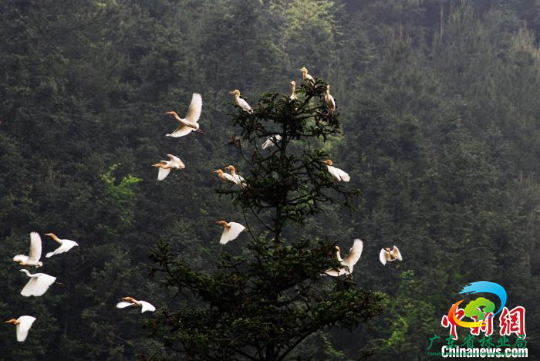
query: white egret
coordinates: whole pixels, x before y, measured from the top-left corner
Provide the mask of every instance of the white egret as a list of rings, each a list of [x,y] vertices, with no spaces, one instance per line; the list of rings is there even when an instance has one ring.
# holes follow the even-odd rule
[[[392,249],[388,247],[382,248],[380,252],[379,258],[382,264],[386,266],[386,262],[392,262],[396,260],[402,261],[402,256],[398,248],[394,245]]]
[[[10,319],[4,323],[16,325],[16,329],[17,341],[21,342],[25,341],[28,335],[30,329],[36,318],[31,316],[21,316],[17,319]]]
[[[234,222],[227,222],[223,220],[215,222],[224,227],[224,229],[220,240],[220,244],[227,244],[228,242],[233,240],[237,238],[241,232],[245,230],[245,226],[241,224]]]
[[[247,101],[241,98],[240,99],[241,94],[239,90],[238,91],[237,89],[228,93],[233,94],[234,94],[235,97],[234,100],[236,104],[237,105],[245,111],[250,114],[254,113],[251,107],[247,102]]]
[[[296,83],[294,80],[290,82],[291,86],[291,92],[292,92],[290,96],[290,100],[292,101],[297,100],[296,89]]]
[[[171,154],[167,154],[170,160],[169,161],[163,160],[151,166],[159,168],[158,177],[158,181],[164,180],[168,175],[169,174],[171,169],[183,169],[185,168],[185,164],[177,157]]]
[[[338,246],[335,247],[336,251],[336,259],[340,262],[342,266],[338,269],[330,269],[325,272],[325,274],[335,277],[345,274],[346,275],[352,274],[354,266],[360,258],[363,250],[363,242],[359,239],[355,239],[353,245],[350,249],[348,255],[343,259],[341,258],[340,251],[340,247]]]
[[[141,313],[143,313],[147,311],[153,312],[157,309],[153,305],[145,301],[138,301],[131,297],[126,297],[122,298],[123,302],[121,302],[117,303],[116,307],[119,308],[124,308],[132,306],[137,306],[141,307]]]
[[[42,273],[31,274],[28,270],[24,269],[19,270],[26,274],[30,279],[22,290],[21,295],[26,297],[33,296],[41,296],[46,293],[49,287],[56,281],[56,277],[55,277]]]
[[[37,268],[43,266],[43,263],[39,261],[41,257],[42,251],[42,241],[40,235],[36,232],[32,232],[30,235],[31,240],[30,247],[29,256],[23,255],[18,255],[14,256],[13,261],[18,262],[22,266],[33,266]]]
[[[302,73],[302,77],[304,81],[304,82],[308,83],[308,82],[312,84],[314,83],[314,79],[309,73],[308,75],[308,70],[306,67],[302,67],[300,70]]]
[[[214,173],[217,173],[219,178],[222,182],[229,182],[233,184],[237,184],[237,181],[235,177],[234,177],[230,174],[223,172],[223,170],[219,169],[217,170],[215,170]]]
[[[333,112],[336,110],[336,106],[335,101],[333,97],[330,93],[330,85],[327,85],[326,93],[325,97],[325,101],[327,105],[331,112]]]
[[[325,160],[327,161],[322,161],[322,163],[326,164],[328,169],[329,173],[333,176],[339,181],[349,182],[350,181],[350,177],[347,173],[340,169],[333,166],[333,162],[330,160]]]
[[[71,240],[65,239],[59,239],[55,234],[51,233],[47,234],[44,235],[51,237],[55,241],[60,244],[60,248],[59,246],[55,251],[47,253],[45,257],[49,258],[53,256],[67,252],[76,246],[79,246],[77,242]]]
[[[247,185],[247,184],[244,178],[236,173],[235,167],[231,165],[230,165],[226,167],[231,173],[230,175],[235,179],[236,184],[238,184],[245,188]]]
[[[178,128],[171,134],[166,134],[166,136],[172,137],[176,138],[184,136],[192,132],[192,131],[196,131],[203,134],[199,127],[198,121],[201,115],[202,109],[202,98],[200,94],[194,93],[190,104],[188,110],[186,117],[183,119],[179,117],[177,113],[173,111],[167,112],[164,114],[173,115],[177,121],[183,124]]]
[[[278,134],[275,134],[267,139],[262,145],[262,149],[266,149],[271,147],[273,146],[283,138]]]

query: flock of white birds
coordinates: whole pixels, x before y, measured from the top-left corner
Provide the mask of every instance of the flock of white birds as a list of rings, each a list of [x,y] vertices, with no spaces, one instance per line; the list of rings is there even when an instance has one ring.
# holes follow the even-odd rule
[[[38,273],[32,274],[26,269],[19,270],[26,274],[30,279],[21,291],[21,295],[25,297],[33,296],[38,297],[44,295],[52,284],[56,282],[56,277],[43,273]],[[42,241],[40,235],[36,232],[30,233],[30,249],[28,255],[17,255],[13,257],[13,261],[17,262],[21,266],[26,267],[30,266],[38,268],[43,266],[43,262],[40,261],[42,253]],[[35,322],[36,318],[32,316],[24,315],[16,319],[12,318],[5,323],[16,325],[16,337],[19,342],[24,342],[33,323]],[[58,238],[55,234],[49,233],[45,235],[50,237],[60,245],[57,249],[46,254],[46,259],[67,252],[79,244],[71,240]]]
[[[181,118],[176,112],[172,111],[165,113],[174,117],[181,125],[174,131],[166,136],[177,138],[185,136],[194,131],[204,134],[198,123],[202,110],[202,95],[194,93],[185,118]],[[335,277],[352,274],[354,266],[360,258],[363,250],[363,243],[360,239],[356,239],[345,258],[341,257],[340,247],[336,246],[336,257],[342,266],[336,269],[329,269],[323,274]],[[30,279],[22,290],[21,295],[25,297],[38,297],[44,295],[52,284],[56,282],[56,277],[43,273],[31,274],[27,269],[21,269]],[[44,263],[40,262],[42,251],[42,241],[40,235],[33,231],[30,235],[30,248],[29,255],[16,255],[12,260],[24,267],[32,266],[36,268],[42,267]],[[184,169],[185,165],[176,155],[167,154],[169,160],[163,160],[153,165],[158,169],[158,181],[164,180],[173,169]],[[224,228],[219,242],[224,245],[238,237],[245,228],[241,223],[220,220],[216,222]],[[5,323],[15,325],[18,342],[24,342],[36,318],[32,316],[25,315],[15,319],[10,319]],[[234,186],[247,187],[247,182],[243,177],[236,173],[236,169],[232,164],[225,168],[231,173],[227,173],[220,169],[214,171],[222,182],[228,183]],[[148,312],[153,312],[157,309],[149,302],[137,300],[131,297],[124,297],[115,307],[124,308],[134,306],[141,307],[141,313]],[[69,239],[60,239],[53,233],[44,234],[50,237],[60,245],[57,249],[46,254],[47,258],[67,252],[79,244]],[[399,249],[395,246],[381,249],[379,258],[382,264],[402,259]],[[329,172],[337,181],[350,182],[350,176],[342,170],[333,166],[332,160],[323,161]],[[235,104],[247,113],[252,114],[253,110],[246,100],[242,98],[239,90],[229,92],[234,95]],[[336,103],[330,92],[330,85],[327,85],[325,97],[325,102],[331,112],[336,111]],[[262,149],[266,149],[276,145],[283,138],[278,134],[274,134],[261,145]],[[314,83],[314,79],[304,66],[301,70],[303,79],[308,85]],[[291,101],[297,101],[296,81],[291,81]]]

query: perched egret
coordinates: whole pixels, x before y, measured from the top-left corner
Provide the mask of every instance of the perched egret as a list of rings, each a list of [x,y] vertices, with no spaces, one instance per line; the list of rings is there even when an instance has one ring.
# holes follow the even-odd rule
[[[214,173],[217,173],[220,180],[224,182],[229,182],[235,184],[237,184],[237,180],[230,174],[223,172],[223,170],[219,169],[217,170],[215,170]]]
[[[302,67],[300,70],[302,73],[302,77],[304,81],[304,82],[309,83],[307,82],[314,83],[314,79],[313,78],[309,73],[308,75],[308,70],[306,67]]]
[[[13,261],[18,262],[22,266],[33,266],[37,268],[43,266],[43,263],[39,261],[41,257],[42,249],[42,241],[40,236],[37,232],[33,232],[30,234],[31,242],[30,247],[29,256],[23,255],[18,255],[14,256]]]
[[[349,182],[350,181],[350,177],[347,173],[340,169],[333,166],[333,162],[331,160],[327,160],[322,162],[327,165],[328,170],[330,174],[336,178],[339,181]]]
[[[158,181],[164,180],[168,175],[169,174],[171,169],[183,169],[185,168],[185,164],[177,157],[171,154],[167,154],[170,160],[169,161],[163,160],[151,166],[159,168],[158,177]]]
[[[60,244],[60,248],[59,246],[55,251],[47,253],[45,257],[49,258],[56,255],[67,252],[76,246],[79,246],[78,243],[71,240],[65,239],[59,239],[55,234],[51,233],[47,234],[44,234],[50,237],[55,241]]]
[[[326,90],[325,101],[327,105],[331,112],[333,112],[336,110],[336,106],[335,101],[333,97],[330,93],[330,85],[328,85]]]
[[[359,239],[355,239],[353,245],[350,249],[348,255],[343,259],[341,258],[340,251],[340,247],[336,246],[336,258],[341,264],[343,266],[338,269],[330,269],[325,272],[327,275],[336,277],[344,274],[348,275],[352,274],[354,265],[357,263],[361,256],[363,249],[363,242]]]
[[[247,101],[241,98],[240,99],[241,94],[239,90],[233,90],[235,91],[231,91],[230,94],[234,94],[235,97],[234,100],[236,104],[237,105],[245,111],[250,114],[254,113],[251,107],[247,102]]]
[[[194,93],[190,104],[188,110],[186,117],[183,119],[179,117],[177,113],[173,111],[167,112],[164,114],[173,115],[177,121],[183,124],[178,128],[171,134],[165,134],[168,136],[176,138],[184,136],[192,132],[192,131],[196,131],[203,134],[199,127],[198,121],[201,115],[202,107],[202,98],[200,94]]]
[[[124,308],[132,306],[140,306],[141,308],[141,313],[143,313],[147,311],[154,312],[156,309],[153,305],[145,301],[138,301],[131,297],[126,297],[122,298],[123,302],[121,302],[117,303],[116,307],[119,308]]]
[[[236,184],[238,184],[245,188],[247,185],[245,179],[241,176],[237,174],[236,173],[235,167],[231,165],[230,165],[226,167],[231,173],[230,175],[235,179]]]
[[[215,222],[224,227],[224,229],[220,240],[220,244],[227,244],[228,242],[233,240],[237,238],[241,232],[245,230],[244,226],[238,223],[234,222],[227,222],[223,220]]]
[[[271,147],[273,146],[283,138],[278,134],[275,134],[267,139],[262,145],[262,149],[266,149]]]
[[[290,82],[291,86],[291,92],[292,92],[290,96],[290,100],[292,101],[297,100],[296,89],[296,83],[294,80]]]
[[[379,257],[382,264],[386,266],[386,262],[392,262],[396,260],[402,261],[402,256],[399,250],[396,246],[393,246],[393,248],[386,247],[382,249],[381,249]]]
[[[30,329],[36,318],[31,316],[21,316],[17,319],[10,319],[4,323],[16,325],[16,329],[17,341],[21,342],[25,341],[28,335]]]
[[[33,296],[41,296],[46,293],[49,287],[56,281],[56,277],[55,277],[42,273],[31,274],[28,270],[24,269],[19,270],[26,274],[30,279],[22,290],[21,295],[26,297]]]

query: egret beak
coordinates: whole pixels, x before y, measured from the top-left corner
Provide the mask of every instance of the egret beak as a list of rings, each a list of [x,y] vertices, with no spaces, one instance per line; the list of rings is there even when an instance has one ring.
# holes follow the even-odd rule
[[[204,132],[199,128],[200,129],[196,129],[196,133],[197,132],[204,135]]]

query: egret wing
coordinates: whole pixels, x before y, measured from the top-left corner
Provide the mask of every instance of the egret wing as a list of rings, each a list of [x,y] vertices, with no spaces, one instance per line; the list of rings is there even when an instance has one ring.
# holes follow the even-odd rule
[[[222,235],[220,239],[220,244],[226,244],[231,240],[229,236],[230,228],[226,227],[225,226]]]
[[[171,154],[167,154],[167,155],[170,159],[171,162],[176,166],[180,168],[185,168],[185,164],[177,157]]]
[[[238,105],[245,111],[249,113],[252,113],[253,111],[250,105],[244,99],[240,98],[238,98]]]
[[[142,311],[141,309],[141,313],[147,312],[148,311],[153,312],[157,309],[153,305],[145,301],[138,301],[141,305]]]
[[[266,149],[270,147],[274,146],[274,142],[273,142],[272,138],[268,138],[262,145],[262,149]]]
[[[56,281],[56,277],[40,273],[42,274],[35,275],[31,278],[21,292],[21,295],[26,297],[33,296],[41,296],[46,293],[49,287]]]
[[[393,248],[392,254],[393,252],[394,257],[395,257],[400,261],[402,261],[402,256],[399,250],[395,245]]]
[[[341,178],[335,167],[331,166],[327,166],[329,173],[339,181],[341,180]]]
[[[17,255],[13,257],[13,261],[18,262],[26,262],[28,260],[28,256],[24,255]]]
[[[227,244],[228,242],[233,240],[237,238],[238,236],[245,228],[244,226],[238,223],[234,222],[229,222],[230,227],[225,227],[220,240],[220,244]]]
[[[353,266],[357,263],[361,256],[363,249],[363,242],[359,239],[355,239],[353,245],[350,249],[349,253],[348,254],[343,261],[348,267],[352,269]]]
[[[202,98],[200,94],[196,93],[194,93],[189,107],[188,112],[185,118],[189,121],[192,122],[198,122],[199,119],[201,115],[202,109]]]
[[[386,252],[384,248],[382,249],[381,250],[379,256],[380,262],[384,265],[385,265],[387,261]]]
[[[229,230],[229,240],[233,240],[237,238],[241,232],[245,230],[245,227],[242,225],[238,223],[234,222],[230,222],[229,225],[231,226]]]
[[[178,138],[186,135],[192,132],[194,129],[185,125],[182,125],[173,132],[173,133],[165,135],[167,136],[175,138]]]
[[[325,274],[329,276],[336,277],[340,276],[346,273],[345,268],[341,268],[338,270],[334,269],[330,269],[325,272]]]
[[[30,235],[31,238],[30,251],[28,259],[29,260],[33,261],[38,262],[41,257],[42,251],[42,241],[40,235],[36,232],[32,232]]]
[[[342,170],[338,168],[334,168],[337,175],[337,178],[341,180],[341,181],[348,182],[350,181],[350,177],[347,173]]]
[[[242,176],[238,175],[236,175],[235,180],[236,184],[240,184],[243,188],[246,188],[247,184],[245,180]]]
[[[16,327],[17,339],[20,342],[24,342],[26,339],[28,335],[30,329],[36,318],[31,316],[22,316],[18,318],[19,323]]]
[[[159,168],[158,175],[158,181],[162,181],[163,180],[167,177],[170,172],[170,169],[168,168]]]
[[[48,252],[46,255],[46,258],[49,258],[53,256],[67,252],[73,248],[74,246],[78,246],[78,244],[71,240],[69,240],[65,239],[67,240],[62,240],[62,242],[61,246],[56,249],[52,252]]]
[[[127,302],[123,301],[116,304],[117,309],[118,308],[124,308],[132,306],[134,306],[134,304],[130,302]]]
[[[231,182],[235,184],[238,184],[238,182],[236,178],[231,175],[227,173],[223,173],[224,178]]]

